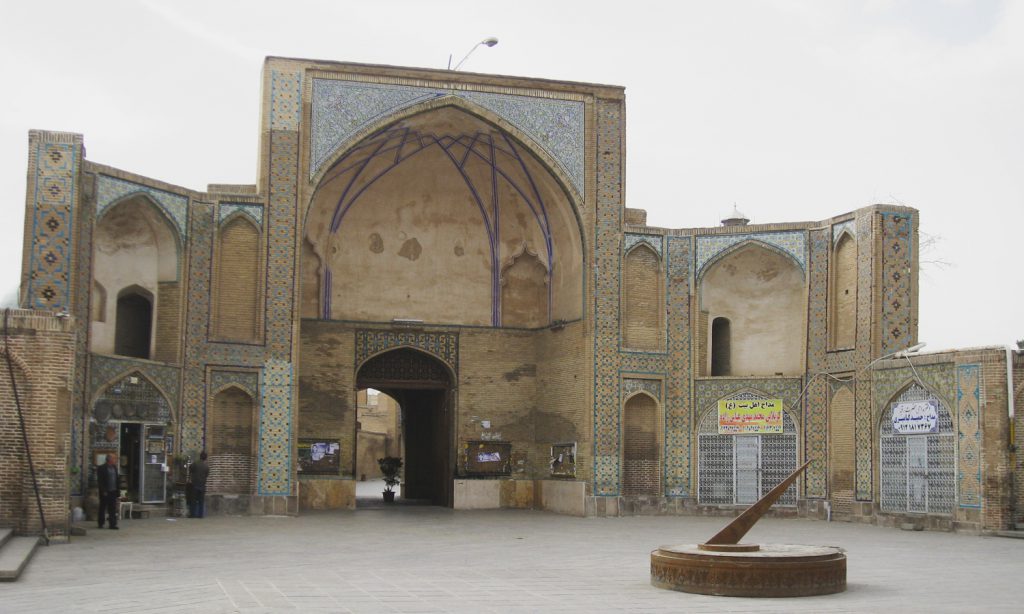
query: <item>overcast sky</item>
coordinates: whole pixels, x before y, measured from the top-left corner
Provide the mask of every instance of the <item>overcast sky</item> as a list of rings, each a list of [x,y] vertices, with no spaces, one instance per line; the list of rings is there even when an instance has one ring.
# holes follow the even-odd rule
[[[84,133],[88,159],[201,191],[209,183],[254,183],[256,171],[261,64],[266,55],[441,68],[488,35],[501,39],[495,48],[478,48],[462,70],[623,85],[627,94],[627,206],[648,209],[648,224],[675,228],[716,225],[734,204],[757,223],[818,220],[881,201],[919,208],[922,232],[937,239],[921,258],[950,265],[923,264],[920,299],[920,338],[932,349],[1011,343],[1024,337],[1021,231],[1024,226],[1024,2],[941,0],[685,2],[519,0],[515,2],[373,1],[76,1],[2,2],[0,60],[5,86],[0,102],[0,294],[10,297],[19,282],[29,128]]]

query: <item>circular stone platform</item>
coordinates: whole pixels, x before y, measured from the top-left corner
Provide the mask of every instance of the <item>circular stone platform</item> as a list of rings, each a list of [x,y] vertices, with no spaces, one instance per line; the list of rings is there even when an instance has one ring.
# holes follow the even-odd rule
[[[792,597],[831,594],[846,590],[846,557],[843,550],[837,547],[796,545],[764,544],[756,550],[710,550],[693,545],[664,546],[651,553],[651,584],[659,588],[710,595],[750,597]]]

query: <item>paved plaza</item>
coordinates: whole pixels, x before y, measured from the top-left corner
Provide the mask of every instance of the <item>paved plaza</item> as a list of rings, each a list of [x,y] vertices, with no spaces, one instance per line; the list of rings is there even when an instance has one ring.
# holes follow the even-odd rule
[[[158,518],[122,521],[121,531],[93,530],[69,543],[41,548],[19,582],[0,586],[0,612],[462,612],[475,614],[489,612],[1019,612],[1024,602],[1024,540],[930,532],[911,532],[865,525],[804,520],[763,519],[748,535],[748,542],[836,545],[848,550],[848,591],[836,595],[795,599],[718,598],[659,590],[649,586],[649,552],[659,545],[698,542],[709,537],[726,522],[721,518],[687,517],[577,518],[532,511],[455,511],[436,507],[394,506],[287,517],[213,517],[200,520]]]

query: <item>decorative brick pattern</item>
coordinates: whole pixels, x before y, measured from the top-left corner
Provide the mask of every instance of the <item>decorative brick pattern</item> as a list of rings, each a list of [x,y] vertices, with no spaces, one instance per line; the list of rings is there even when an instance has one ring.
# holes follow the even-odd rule
[[[698,279],[709,264],[725,254],[730,248],[747,241],[754,241],[764,244],[793,258],[799,265],[802,270],[806,271],[806,236],[804,231],[788,231],[782,232],[711,235],[697,236],[697,243],[695,268]]]
[[[886,354],[904,349],[915,342],[912,324],[913,312],[911,291],[913,256],[913,217],[907,213],[896,213],[882,212],[881,216],[882,222],[882,274],[881,289],[882,293],[881,334],[881,354]]]
[[[99,219],[114,204],[134,194],[144,194],[150,197],[167,217],[178,231],[180,237],[184,238],[187,234],[188,197],[183,196],[141,184],[100,174],[97,178],[95,219]]]
[[[261,384],[262,398],[260,415],[258,495],[289,495],[291,490],[292,427],[293,371],[291,363],[270,359],[261,373]]]
[[[27,255],[27,285],[22,303],[30,308],[55,311],[71,308],[75,220],[78,196],[77,183],[80,163],[81,137],[73,134],[32,132],[30,145],[32,152],[29,171],[29,201],[32,208],[30,234],[26,239],[32,241]]]
[[[691,253],[691,238],[685,237],[669,236],[667,246],[668,344],[666,392],[664,407],[664,450],[663,486],[665,496],[680,497],[690,496],[691,452],[693,448],[690,405],[692,376],[689,315],[691,295],[689,289]]]
[[[827,306],[828,272],[831,250],[831,244],[827,230],[816,230],[809,233],[809,247],[807,345],[808,382],[803,401],[804,420],[803,424],[804,458],[812,461],[802,478],[806,497],[823,499],[827,494],[828,428],[827,411],[827,385],[824,378],[816,375],[827,368]]]
[[[606,350],[611,347],[617,347],[619,342],[619,283],[618,274],[620,262],[619,242],[622,208],[622,153],[624,134],[622,129],[623,113],[622,105],[617,101],[599,100],[597,104],[597,214],[594,247],[594,396],[594,459],[593,494],[598,496],[619,495],[620,461],[619,444],[620,428],[619,355]]]
[[[458,348],[458,335],[454,333],[434,333],[405,331],[359,330],[356,332],[355,361],[356,366],[362,365],[369,358],[387,350],[402,347],[408,347],[418,349],[428,353],[443,361],[454,373],[458,374],[459,353]]]
[[[980,422],[981,418],[981,366],[976,363],[957,366],[957,390],[956,394],[958,434],[958,471],[957,475],[958,499],[960,507],[980,508],[982,499],[982,431]]]

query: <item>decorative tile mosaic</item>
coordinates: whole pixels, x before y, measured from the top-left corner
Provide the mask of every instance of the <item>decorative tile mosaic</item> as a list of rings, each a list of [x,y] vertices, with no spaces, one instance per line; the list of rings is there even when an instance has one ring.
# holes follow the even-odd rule
[[[428,100],[449,96],[465,99],[500,116],[532,139],[551,156],[567,175],[579,193],[584,195],[584,105],[582,101],[561,100],[527,96],[396,85],[364,83],[327,79],[312,79],[312,100],[310,177],[314,176],[341,145],[357,133],[388,115]]]
[[[867,365],[872,359],[872,335],[879,323],[874,310],[874,259],[875,215],[869,212],[862,212],[856,218],[858,259],[857,338],[857,348],[854,355],[857,365]],[[874,428],[871,418],[871,382],[863,379],[865,374],[858,372],[858,380],[855,385],[855,499],[863,501],[872,500],[873,480],[873,464],[872,457]],[[846,364],[847,371],[854,369]]]
[[[639,243],[644,243],[651,247],[659,256],[663,258],[663,237],[656,235],[625,233],[623,241],[623,254],[628,253],[633,247]]]
[[[30,308],[57,311],[72,308],[72,265],[74,232],[78,194],[76,189],[80,162],[79,157],[80,145],[76,143],[77,135],[41,132],[33,134],[34,151],[30,161],[30,172],[32,208],[31,246],[28,256],[26,302]]]
[[[623,401],[636,393],[643,392],[648,394],[660,403],[662,400],[661,387],[661,380],[627,377],[622,379],[622,389]]]
[[[596,136],[598,156],[597,165],[596,223],[594,249],[594,373],[594,461],[593,494],[597,496],[614,496],[619,494],[620,474],[620,456],[619,451],[620,429],[619,354],[606,348],[618,348],[619,336],[619,285],[618,274],[620,259],[619,247],[622,207],[622,151],[623,141],[621,104],[617,101],[599,100],[597,104],[597,132]]]
[[[976,363],[957,366],[957,384],[958,464],[957,482],[959,503],[961,507],[981,508],[982,490],[982,432],[980,424],[981,367]]]
[[[302,77],[301,72],[271,71],[271,93],[270,126],[271,130],[297,131],[299,127],[301,100],[301,85]]]
[[[219,223],[223,224],[226,219],[236,212],[240,212],[246,215],[256,223],[257,227],[262,227],[263,219],[263,206],[258,204],[228,203],[221,203],[219,206]]]
[[[259,386],[259,373],[252,371],[222,370],[211,370],[209,377],[209,390],[211,397],[228,387],[232,386],[236,386],[246,392],[254,399],[258,398]]]
[[[687,237],[669,236],[667,240],[667,252],[668,344],[664,436],[665,445],[663,475],[665,496],[682,497],[691,496],[691,452],[693,448],[691,423],[691,365],[690,324],[689,320],[691,295],[689,287],[691,254],[691,239]]]
[[[844,232],[845,232],[856,238],[857,234],[856,223],[856,219],[852,219],[832,225],[832,242],[833,246],[838,242]]]
[[[184,240],[187,234],[188,198],[177,194],[101,174],[97,176],[95,219],[98,219],[114,204],[131,195],[138,194],[145,194],[150,197],[173,224],[178,231],[180,237]]]
[[[828,456],[827,387],[825,377],[814,375],[827,369],[827,342],[828,338],[827,323],[828,266],[831,254],[830,243],[827,229],[809,231],[809,240],[807,350],[808,379],[803,404],[804,421],[802,426],[804,443],[804,459],[813,461],[804,474],[803,484],[806,498],[823,498],[827,496],[827,460]]]
[[[187,306],[184,330],[185,343],[179,449],[185,453],[204,449],[204,432],[206,401],[206,386],[204,369],[207,359],[205,352],[210,310],[211,273],[214,225],[214,206],[204,203],[195,203],[191,217]]]
[[[292,428],[293,372],[291,363],[270,359],[262,371],[260,388],[262,393],[259,436],[259,469],[257,489],[260,495],[291,495],[291,475],[292,471],[291,456]]]
[[[136,373],[153,383],[166,398],[172,409],[172,413],[177,413],[179,398],[179,388],[180,368],[138,359],[100,355],[89,355],[89,399],[92,403],[105,388],[131,373]]]
[[[368,359],[384,351],[401,347],[415,348],[431,354],[442,361],[451,368],[453,373],[458,374],[458,344],[459,338],[457,333],[430,333],[413,331],[365,330],[357,330],[356,334],[355,349],[355,365],[361,365]]]
[[[92,258],[93,206],[89,194],[95,190],[84,190],[77,210],[79,215],[74,258],[75,291],[73,295],[72,313],[75,317],[76,345],[73,386],[72,417],[73,422],[72,437],[72,449],[78,464],[82,467],[89,467],[93,462],[83,440],[89,431],[89,407],[90,399],[87,381],[88,351]],[[77,479],[72,484],[73,494],[80,495],[87,491],[89,471],[80,471]],[[95,181],[94,175],[79,175],[79,180],[87,184]]]
[[[913,219],[910,214],[884,212],[880,214],[882,219],[882,277],[881,352],[885,354],[902,350],[915,342],[912,326],[912,282],[913,248],[912,241]]]
[[[786,232],[756,233],[720,235],[702,235],[697,237],[695,270],[697,278],[701,277],[707,265],[738,244],[749,241],[758,242],[774,248],[791,257],[798,263],[802,270],[806,271],[806,235],[804,231],[787,231]]]
[[[883,369],[876,367],[869,372],[872,385],[872,422],[876,424],[881,414],[898,394],[911,384],[915,382],[940,399],[946,407],[953,408],[958,406],[953,401],[956,397],[956,370],[952,363],[943,363],[910,367],[908,362],[904,360],[906,365]]]

